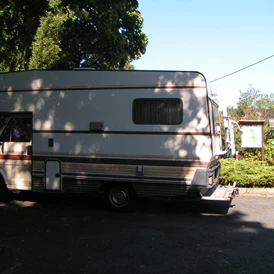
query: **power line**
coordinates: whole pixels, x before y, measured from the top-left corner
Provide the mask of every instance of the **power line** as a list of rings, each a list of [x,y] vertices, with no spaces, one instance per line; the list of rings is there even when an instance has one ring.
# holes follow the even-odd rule
[[[273,57],[274,57],[274,55],[272,55],[264,59],[250,65],[239,70],[233,72],[224,76],[218,78],[211,81],[209,82],[211,83],[224,78],[239,72],[244,70],[255,65],[264,61]]]

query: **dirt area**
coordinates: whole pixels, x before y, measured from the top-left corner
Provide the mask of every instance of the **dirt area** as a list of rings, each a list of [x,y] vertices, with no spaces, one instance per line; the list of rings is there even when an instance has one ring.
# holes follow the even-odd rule
[[[219,206],[198,206],[194,204],[177,201],[163,200],[142,200],[136,211],[129,213],[117,213],[107,210],[98,198],[82,197],[33,196],[26,197],[18,196],[8,203],[2,203],[0,207],[0,273],[179,273],[274,273],[274,199],[267,197],[250,197],[240,196],[233,200],[234,206],[230,208],[227,215],[210,213],[210,208],[214,211]]]

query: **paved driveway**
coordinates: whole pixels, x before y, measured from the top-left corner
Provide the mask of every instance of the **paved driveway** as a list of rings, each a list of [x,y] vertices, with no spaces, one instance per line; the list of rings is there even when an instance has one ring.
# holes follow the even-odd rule
[[[194,205],[177,202],[153,200],[145,200],[136,212],[131,213],[119,214],[106,210],[99,201],[90,201],[90,199],[72,199],[45,197],[41,198],[31,197],[30,201],[15,200],[7,204],[1,204],[0,211],[0,273],[142,273],[270,273],[274,273],[274,199],[267,197],[250,197],[240,196],[233,200],[234,207],[230,209],[227,215],[202,213],[202,208],[198,212]]]

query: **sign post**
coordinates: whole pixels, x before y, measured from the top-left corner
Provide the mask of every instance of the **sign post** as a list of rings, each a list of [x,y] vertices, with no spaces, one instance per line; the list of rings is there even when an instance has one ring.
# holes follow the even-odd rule
[[[240,126],[242,131],[242,147],[245,148],[261,148],[262,150],[262,161],[264,161],[264,126],[265,120],[241,120],[237,122]]]

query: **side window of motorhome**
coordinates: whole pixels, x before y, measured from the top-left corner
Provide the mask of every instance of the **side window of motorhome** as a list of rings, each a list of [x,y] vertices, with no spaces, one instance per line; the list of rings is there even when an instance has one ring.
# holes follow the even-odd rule
[[[218,108],[215,104],[212,104],[213,121],[213,134],[220,134],[221,132],[221,127]]]
[[[9,118],[4,116],[0,116],[0,142],[30,142],[31,140],[31,119],[27,118]]]
[[[177,98],[165,99],[167,98],[159,99],[146,99],[142,98],[133,100],[133,121],[135,124],[150,125],[177,125],[182,123],[183,117],[183,103],[181,99]]]

